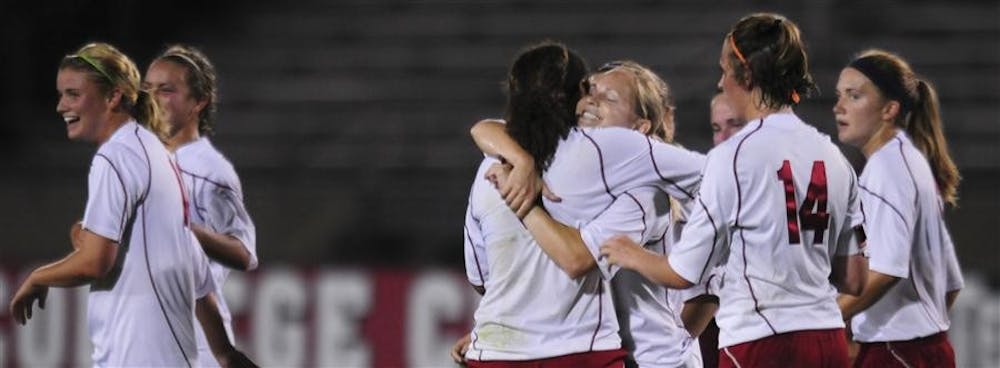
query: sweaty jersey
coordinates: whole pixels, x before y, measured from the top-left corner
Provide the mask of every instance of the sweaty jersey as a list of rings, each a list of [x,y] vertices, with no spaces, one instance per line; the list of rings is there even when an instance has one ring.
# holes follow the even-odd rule
[[[499,161],[487,157],[481,164],[471,190],[465,223],[465,256],[467,277],[473,285],[484,286],[486,291],[476,311],[471,345],[466,355],[468,359],[481,361],[498,360],[530,360],[555,357],[575,353],[619,349],[621,343],[608,283],[598,272],[591,272],[577,279],[572,279],[549,258],[516,216],[507,206],[491,183],[482,178],[490,165]]]
[[[88,325],[94,349],[92,357],[95,366],[197,366],[194,311],[195,299],[211,291],[214,286],[210,277],[207,259],[187,225],[181,180],[168,152],[155,135],[133,121],[122,125],[98,150],[93,159],[88,178],[88,196],[82,228],[118,243],[118,248],[114,266],[105,277],[92,283],[88,301]]]
[[[895,137],[871,155],[860,178],[861,197],[868,237],[869,266],[872,271],[901,278],[879,301],[853,318],[854,339],[864,342],[902,341],[928,336],[948,329],[950,324],[945,298],[947,292],[962,289],[963,281],[952,241],[943,219],[943,205],[929,163],[904,132],[898,131]]]
[[[636,271],[620,269],[612,276],[612,290],[624,348],[629,352],[640,367],[691,367],[690,362],[697,362],[696,366],[700,367],[701,355],[697,340],[691,337],[680,318],[680,313],[683,306],[682,291],[668,289],[647,279]],[[599,249],[601,243],[591,244],[597,240],[604,241],[610,235],[623,234],[640,244],[648,251],[663,256],[669,253],[669,234],[672,230],[670,201],[666,193],[658,188],[647,186],[626,191],[606,210],[579,231],[590,249]]]
[[[230,162],[213,146],[208,138],[203,137],[178,148],[175,152],[175,159],[183,178],[189,201],[188,213],[192,222],[203,226],[216,233],[232,236],[239,240],[251,256],[249,270],[256,269],[258,261],[256,253],[255,234],[255,227],[243,203],[243,194],[239,178]],[[219,311],[224,323],[230,342],[234,344],[231,323],[231,314],[221,292],[230,269],[217,262],[210,260],[211,275],[215,285]],[[197,328],[197,334],[200,364],[204,367],[219,366],[212,354],[200,324]]]
[[[682,277],[696,284],[705,280],[716,264],[725,261],[719,293],[720,307],[716,318],[720,329],[720,348],[792,331],[840,328],[844,326],[836,300],[837,292],[829,280],[833,257],[850,255],[859,252],[852,230],[862,222],[854,172],[839,150],[829,139],[791,113],[776,113],[752,123],[709,153],[697,201],[680,241],[670,255],[670,265]],[[721,235],[727,238],[713,246]]]

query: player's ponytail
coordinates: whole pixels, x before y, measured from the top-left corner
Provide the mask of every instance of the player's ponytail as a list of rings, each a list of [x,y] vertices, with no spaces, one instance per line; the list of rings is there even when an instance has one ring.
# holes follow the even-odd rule
[[[957,206],[957,190],[960,179],[960,174],[948,151],[947,143],[944,136],[938,98],[933,86],[928,82],[917,77],[908,63],[898,55],[879,49],[870,49],[861,52],[849,65],[863,74],[873,83],[884,99],[899,103],[899,111],[894,120],[895,126],[904,130],[929,163],[941,198],[952,206]]]
[[[544,171],[553,159],[559,140],[567,135],[570,129],[575,123],[575,106],[580,97],[580,82],[586,77],[587,69],[585,61],[578,55],[564,45],[555,42],[548,41],[527,48],[518,55],[511,68],[507,85],[508,100],[505,114],[507,133],[534,158],[538,172]]]
[[[906,131],[916,146],[926,157],[931,167],[938,189],[943,200],[952,206],[957,206],[957,188],[961,178],[957,168],[949,153],[947,143],[943,133],[942,122],[939,111],[939,103],[936,92],[931,84],[923,80],[916,79],[916,96],[914,109],[909,115],[906,124]]]
[[[165,120],[162,112],[155,98],[144,90],[138,90],[136,101],[131,108],[130,115],[159,137],[161,141],[166,141],[170,133],[170,129],[169,125]]]

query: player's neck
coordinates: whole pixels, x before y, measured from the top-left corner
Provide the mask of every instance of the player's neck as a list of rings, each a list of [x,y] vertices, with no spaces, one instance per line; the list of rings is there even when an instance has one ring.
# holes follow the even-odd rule
[[[171,128],[171,133],[167,140],[167,148],[172,152],[184,145],[200,138],[200,135],[198,129],[197,124],[185,124],[185,125],[175,130]]]
[[[861,148],[862,153],[867,159],[894,137],[895,137],[897,131],[893,123],[884,123],[868,140]]]

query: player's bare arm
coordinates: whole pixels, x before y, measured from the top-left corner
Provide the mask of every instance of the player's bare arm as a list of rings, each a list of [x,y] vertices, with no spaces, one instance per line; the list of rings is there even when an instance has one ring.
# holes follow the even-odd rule
[[[960,289],[959,290],[955,290],[949,291],[946,293],[946,305],[948,310],[950,311],[953,307],[954,303],[957,299]]]
[[[222,367],[255,367],[258,366],[232,345],[229,341],[217,304],[214,293],[210,293],[196,301],[195,313],[202,327],[211,350]]]
[[[579,230],[556,221],[542,208],[534,205],[523,221],[525,226],[545,253],[565,272],[573,279],[583,276],[597,265],[594,258],[583,241]]]
[[[700,336],[705,330],[717,311],[719,306],[719,298],[714,295],[704,294],[691,299],[685,302],[681,311],[681,318],[685,328],[692,337]]]
[[[832,265],[830,281],[837,289],[839,293],[855,296],[860,296],[867,281],[868,271],[868,261],[862,254],[856,254],[855,255],[843,256],[838,255],[834,257]]]
[[[229,268],[242,271],[248,271],[251,266],[252,256],[240,240],[230,235],[217,233],[203,226],[195,224],[191,224],[191,228],[206,254],[211,259]]]
[[[496,157],[512,165],[508,180],[498,185],[498,189],[507,204],[522,218],[534,203],[542,189],[543,184],[537,171],[534,159],[507,134],[504,122],[500,120],[489,119],[478,122],[470,131],[477,145],[485,154]]]
[[[110,271],[115,262],[118,248],[115,242],[86,230],[81,230],[79,234],[79,248],[60,260],[38,268],[33,271],[22,284],[10,302],[10,312],[16,322],[23,325],[32,317],[32,305],[37,300],[40,308],[44,308],[44,304],[47,293],[49,287],[74,287],[84,285],[103,277]]]
[[[601,246],[601,255],[607,257],[609,263],[638,272],[650,280],[672,289],[686,289],[695,285],[677,274],[670,265],[667,258],[646,250],[628,237],[619,235],[611,238]]]
[[[844,320],[849,320],[854,316],[870,307],[883,297],[887,293],[890,288],[898,282],[901,278],[880,273],[869,269],[866,283],[862,291],[861,295],[857,297],[843,294],[838,297],[838,304],[841,310]]]

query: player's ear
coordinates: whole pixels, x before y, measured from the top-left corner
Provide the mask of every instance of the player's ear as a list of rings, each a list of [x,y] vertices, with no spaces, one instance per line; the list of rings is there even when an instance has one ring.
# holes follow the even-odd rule
[[[635,122],[635,129],[641,133],[645,135],[649,134],[652,127],[652,123],[649,119],[641,118]]]

